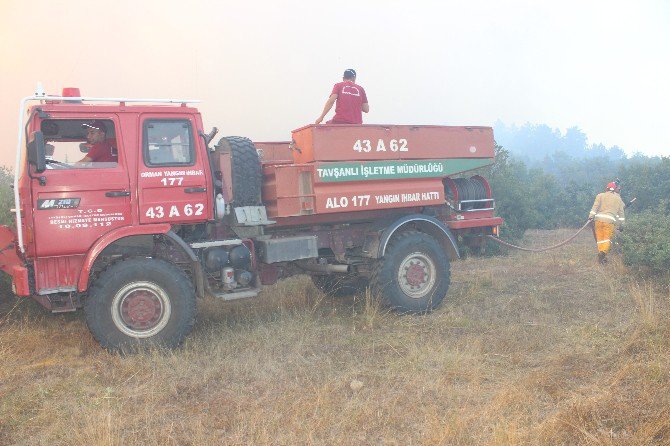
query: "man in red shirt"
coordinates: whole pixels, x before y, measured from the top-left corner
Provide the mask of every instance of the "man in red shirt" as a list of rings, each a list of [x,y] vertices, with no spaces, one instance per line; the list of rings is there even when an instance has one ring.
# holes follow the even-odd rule
[[[325,105],[322,113],[314,124],[320,124],[325,116],[331,109],[336,101],[335,115],[332,120],[325,122],[328,124],[362,124],[362,112],[369,113],[369,105],[365,91],[362,86],[355,84],[356,72],[352,69],[346,69],[343,76],[343,81],[334,85],[332,92]]]
[[[118,162],[118,152],[116,148],[113,144],[113,140],[106,140],[106,129],[104,123],[98,119],[89,123],[84,123],[82,126],[87,129],[86,139],[90,149],[84,158],[79,161],[80,163],[97,162]]]

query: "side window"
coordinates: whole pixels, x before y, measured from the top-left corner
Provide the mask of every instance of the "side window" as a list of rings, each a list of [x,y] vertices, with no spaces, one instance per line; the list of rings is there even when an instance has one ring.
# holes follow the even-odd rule
[[[182,166],[193,165],[195,162],[195,154],[194,145],[191,136],[191,125],[189,121],[185,120],[150,120],[145,122],[144,127],[143,153],[145,165],[150,166]]]
[[[41,122],[41,130],[45,137],[46,149],[46,165],[48,169],[112,168],[118,165],[118,153],[115,128],[113,121],[102,119],[48,119]]]

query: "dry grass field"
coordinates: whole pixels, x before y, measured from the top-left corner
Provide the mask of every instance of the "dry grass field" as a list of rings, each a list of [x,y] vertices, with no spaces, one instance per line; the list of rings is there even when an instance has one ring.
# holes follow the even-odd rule
[[[50,315],[29,300],[0,298],[0,445],[176,445],[301,444],[344,445],[670,445],[670,293],[667,287],[635,280],[615,257],[607,268],[597,266],[591,235],[584,233],[570,245],[544,254],[514,252],[506,257],[469,259],[452,264],[452,288],[443,306],[428,316],[400,316],[385,312],[370,295],[336,300],[325,298],[304,276],[284,281],[253,300],[232,303],[201,301],[195,331],[181,350],[130,356],[111,355],[99,347],[88,333],[81,314]],[[529,232],[523,244],[541,247],[565,239],[571,230]]]

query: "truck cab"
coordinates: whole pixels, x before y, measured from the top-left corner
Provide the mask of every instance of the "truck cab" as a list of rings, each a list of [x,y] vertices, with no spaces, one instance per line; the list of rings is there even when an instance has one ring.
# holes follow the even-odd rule
[[[87,281],[81,274],[87,256],[101,239],[109,240],[126,233],[128,228],[136,228],[135,232],[150,233],[161,232],[165,225],[196,224],[213,219],[212,181],[207,151],[203,140],[197,133],[202,127],[200,115],[194,108],[166,106],[89,105],[63,100],[48,101],[29,110],[31,118],[26,127],[31,142],[42,139],[46,148],[43,167],[28,163],[20,165],[19,188],[22,233],[25,237],[23,246],[26,258],[34,259],[35,290],[39,295],[75,291]],[[105,128],[104,146],[113,152],[113,159],[92,160],[86,156],[92,145],[86,140],[90,122],[102,123]]]

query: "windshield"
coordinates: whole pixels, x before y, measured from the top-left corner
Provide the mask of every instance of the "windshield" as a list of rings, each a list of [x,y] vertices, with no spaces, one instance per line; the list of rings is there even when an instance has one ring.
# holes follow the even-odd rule
[[[114,123],[110,120],[74,119],[48,119],[41,122],[41,130],[44,136],[46,145],[46,159],[47,169],[100,168],[117,166],[118,160],[118,151],[116,143]]]

